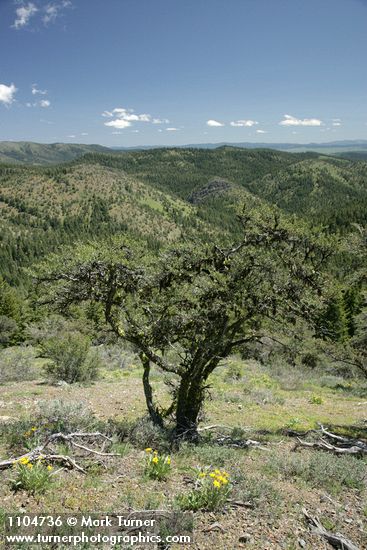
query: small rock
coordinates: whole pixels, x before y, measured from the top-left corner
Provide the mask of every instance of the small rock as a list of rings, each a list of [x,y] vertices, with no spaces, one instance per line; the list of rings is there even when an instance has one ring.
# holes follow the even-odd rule
[[[299,540],[298,538],[298,543],[300,547],[305,548],[306,546],[306,542],[305,540],[300,538]]]
[[[249,533],[245,533],[239,537],[239,542],[242,543],[247,543],[251,541],[252,537]]]

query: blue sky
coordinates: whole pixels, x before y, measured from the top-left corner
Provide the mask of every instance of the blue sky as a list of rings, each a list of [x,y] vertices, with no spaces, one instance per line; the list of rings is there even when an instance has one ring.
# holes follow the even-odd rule
[[[367,0],[30,0],[0,0],[0,140],[27,140],[46,142],[98,143],[111,146],[167,145],[209,142],[319,142],[347,139],[367,139]]]

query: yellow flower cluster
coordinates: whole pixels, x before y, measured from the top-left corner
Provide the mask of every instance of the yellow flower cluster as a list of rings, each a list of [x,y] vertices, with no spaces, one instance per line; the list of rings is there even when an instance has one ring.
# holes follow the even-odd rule
[[[26,455],[25,457],[23,457],[13,463],[13,467],[17,467],[18,465],[25,466],[30,469],[34,468],[33,467],[33,465],[30,460]],[[41,464],[43,459],[44,458],[40,457],[37,460],[37,464]],[[47,468],[48,471],[52,471],[53,469],[54,468],[50,465],[48,465]]]
[[[198,478],[202,479],[208,477],[212,478],[212,482],[214,487],[218,489],[229,484],[229,475],[226,471],[222,471],[218,469],[216,469],[208,473],[204,471],[199,472]]]
[[[26,437],[30,437],[36,430],[37,432],[37,428],[36,427],[32,427],[31,429],[23,434],[25,438]]]
[[[152,448],[149,447],[145,449],[145,451],[149,456],[149,461],[153,463],[153,464],[157,464],[161,461],[163,457],[159,457],[159,455],[158,451],[152,449]],[[172,464],[171,463],[171,459],[170,456],[166,456],[165,460],[164,458],[164,463],[168,465]]]

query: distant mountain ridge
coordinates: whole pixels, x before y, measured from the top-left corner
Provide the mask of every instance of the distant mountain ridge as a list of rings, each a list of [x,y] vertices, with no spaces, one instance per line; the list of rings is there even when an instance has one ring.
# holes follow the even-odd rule
[[[55,164],[72,161],[87,153],[94,152],[111,152],[108,148],[98,145],[70,144],[62,143],[42,144],[31,142],[22,142],[2,141],[0,144],[0,162],[9,163],[40,165]]]
[[[320,143],[310,143],[304,144],[290,143],[238,142],[203,143],[171,146],[157,145],[145,145],[129,147],[107,147],[95,144],[54,143],[46,144],[31,142],[0,141],[0,162],[5,163],[35,165],[43,165],[58,164],[75,160],[86,154],[98,152],[110,153],[157,149],[216,149],[225,147],[245,149],[263,149],[281,151],[292,153],[313,152],[327,155],[340,156],[354,160],[367,160],[367,140],[345,140]]]

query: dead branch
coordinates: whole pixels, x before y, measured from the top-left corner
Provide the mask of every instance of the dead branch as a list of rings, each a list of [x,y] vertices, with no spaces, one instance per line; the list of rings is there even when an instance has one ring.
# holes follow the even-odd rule
[[[99,432],[87,433],[81,432],[77,432],[69,434],[64,434],[60,432],[48,436],[44,444],[39,446],[25,454],[19,457],[6,460],[0,462],[0,470],[4,470],[11,467],[23,459],[27,459],[31,462],[39,460],[44,460],[48,462],[61,462],[69,468],[73,468],[83,473],[87,472],[71,457],[67,455],[62,455],[54,453],[53,450],[49,450],[49,447],[55,442],[59,440],[69,443],[72,446],[92,454],[105,457],[116,457],[121,455],[114,453],[108,453],[96,450],[74,441],[74,438],[87,438],[85,439],[100,438],[104,440],[103,448],[106,441],[112,442],[111,438]]]
[[[334,534],[326,530],[321,523],[317,517],[312,517],[306,509],[302,509],[302,511],[308,524],[310,528],[313,533],[321,536],[327,540],[330,545],[337,549],[342,550],[358,550],[360,549],[349,540],[342,535],[338,533]]]
[[[347,454],[357,456],[361,456],[367,453],[367,449],[363,449],[362,447],[356,445],[349,447],[338,447],[330,444],[323,440],[320,440],[316,442],[309,442],[303,441],[297,437],[297,442],[292,450],[295,451],[300,447],[316,448],[324,451],[328,451],[338,455]]]
[[[27,459],[32,462],[39,460],[43,460],[47,462],[61,462],[70,468],[73,468],[85,474],[86,472],[83,468],[76,463],[71,457],[66,455],[52,454],[46,454],[42,452],[44,449],[39,447],[17,458],[7,460],[0,462],[0,470],[4,470],[12,467],[22,459]]]

